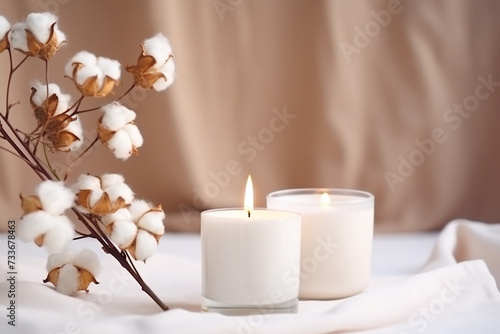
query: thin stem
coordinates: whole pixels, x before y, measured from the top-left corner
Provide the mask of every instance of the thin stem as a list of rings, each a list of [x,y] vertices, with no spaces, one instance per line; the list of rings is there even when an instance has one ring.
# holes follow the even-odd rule
[[[136,272],[138,275],[139,273],[137,269],[133,263],[133,259],[130,256],[129,252],[125,251],[122,251],[127,258],[129,263],[130,263],[131,266],[135,273]]]
[[[80,154],[75,158],[67,168],[63,180],[65,181],[69,175],[69,173],[72,167],[75,163],[78,160],[89,151],[90,148],[98,141],[99,137],[97,135],[96,137],[90,145]]]
[[[85,113],[97,110],[103,107],[101,106],[97,107],[96,107],[79,111],[76,111],[76,110],[70,115],[82,114],[80,113]],[[117,102],[120,100],[132,91],[135,86],[135,84],[132,84],[130,88],[118,98],[114,101]]]
[[[50,161],[47,154],[47,149],[46,145],[43,146],[44,150],[44,154],[47,166],[49,169],[49,170],[56,179],[59,180],[59,176],[57,175],[57,171],[51,166]]]
[[[17,66],[13,67],[13,63],[12,52],[10,47],[7,48],[9,57],[10,69],[7,83],[6,96],[6,111],[5,118],[8,119],[9,117],[10,110],[14,104],[12,105],[9,104],[9,100],[11,83],[14,72],[27,60],[28,56],[25,56],[20,62]]]
[[[39,177],[43,180],[50,179],[48,174],[37,162],[39,161],[37,157],[33,155],[26,143],[24,143],[5,116],[0,113],[0,117],[10,129],[14,134],[16,138],[32,159],[32,162],[25,153],[14,141],[8,134],[3,127],[1,120],[0,121],[0,132],[3,137],[19,155],[24,161],[29,161],[29,165]]]
[[[89,229],[91,235],[96,237],[103,247],[104,251],[112,256],[120,263],[123,268],[127,270],[138,283],[143,291],[151,297],[164,312],[170,309],[166,306],[145,282],[132,263],[131,259],[124,255],[121,250],[117,249],[105,233],[101,230],[99,223],[93,215],[84,215],[76,209],[72,208],[73,212],[77,215],[78,219]]]
[[[133,90],[135,86],[135,82],[134,82],[129,89],[118,98],[115,100],[118,101],[120,100],[128,94]]]
[[[80,98],[66,111],[64,112],[66,113],[75,108],[74,112],[69,115],[71,116],[75,115],[78,111],[79,105],[80,107],[82,100],[83,102],[84,95],[82,94]]]
[[[25,162],[27,164],[33,169],[39,170],[38,169],[38,167],[36,165],[32,164],[32,162],[28,160],[27,159],[22,157],[18,154],[17,153],[0,146],[0,150],[3,150],[11,154]],[[4,139],[6,138],[2,135],[1,138]]]

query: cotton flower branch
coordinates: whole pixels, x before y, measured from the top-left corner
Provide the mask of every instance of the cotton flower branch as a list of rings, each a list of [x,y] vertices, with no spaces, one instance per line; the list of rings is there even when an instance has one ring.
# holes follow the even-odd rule
[[[148,295],[164,310],[169,309],[145,283],[134,265],[134,260],[144,261],[153,255],[164,232],[164,213],[161,207],[136,199],[134,194],[121,175],[114,173],[103,174],[99,177],[88,174],[82,174],[72,186],[64,184],[74,163],[99,141],[113,152],[116,158],[124,160],[137,153],[137,148],[143,145],[143,138],[135,123],[136,113],[117,102],[134,88],[164,90],[172,84],[176,72],[170,44],[165,36],[158,34],[142,43],[142,52],[136,64],[125,68],[133,75],[131,87],[116,100],[101,107],[84,110],[80,109],[85,99],[110,96],[121,83],[121,64],[116,60],[96,56],[87,51],[82,51],[74,55],[65,66],[65,73],[74,83],[81,96],[73,103],[70,94],[63,93],[58,85],[48,81],[49,62],[66,40],[66,36],[59,28],[56,15],[48,13],[30,13],[25,21],[11,24],[0,14],[0,54],[7,50],[10,67],[6,90],[5,110],[0,113],[0,139],[8,144],[11,149],[0,147],[0,149],[15,155],[30,167],[42,181],[35,189],[34,194],[26,197],[20,196],[24,213],[19,222],[18,231],[20,240],[35,243],[50,253],[47,265],[48,274],[44,282],[51,282],[59,292],[74,296],[79,291],[87,291],[92,282],[97,283],[96,277],[99,271],[97,256],[90,251],[66,252],[71,240],[86,237],[95,238],[101,245],[103,250],[115,258],[131,275]],[[34,81],[28,102],[37,125],[31,132],[23,132],[15,128],[9,119],[9,114],[14,106],[25,105],[19,102],[10,103],[11,78],[27,58],[41,58],[45,65],[45,81]],[[84,139],[80,115],[99,109],[103,112],[96,120],[95,139],[67,167],[62,182],[50,163],[50,154],[81,150]],[[88,231],[84,232],[76,231],[73,223],[66,214],[70,210]],[[15,66],[12,51],[18,51],[25,56]],[[43,146],[45,162],[39,157],[37,149],[39,145]]]

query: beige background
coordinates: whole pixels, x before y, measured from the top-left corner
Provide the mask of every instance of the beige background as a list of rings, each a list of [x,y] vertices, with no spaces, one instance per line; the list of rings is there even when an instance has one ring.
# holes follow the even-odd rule
[[[140,53],[140,42],[158,32],[165,34],[171,41],[178,70],[176,82],[166,92],[136,91],[125,104],[138,112],[137,123],[146,141],[139,154],[124,163],[115,159],[104,147],[98,145],[72,173],[70,182],[83,172],[99,175],[104,172],[122,172],[138,196],[162,205],[167,213],[167,227],[171,230],[196,231],[199,227],[199,209],[242,205],[245,182],[248,174],[253,176],[257,205],[264,206],[266,194],[274,190],[296,187],[334,187],[363,189],[376,195],[376,225],[378,230],[397,231],[437,229],[453,218],[461,217],[491,222],[499,221],[500,159],[498,155],[500,86],[484,85],[481,80],[500,82],[500,19],[500,2],[440,0],[430,1],[253,1],[246,0],[194,1],[131,1],[64,0],[2,1],[0,12],[12,22],[23,20],[29,12],[50,10],[59,16],[59,26],[68,36],[69,42],[51,61],[49,77],[77,99],[77,91],[63,75],[63,66],[72,55],[83,49],[118,60],[124,65],[133,64]],[[24,163],[0,151],[0,223],[5,229],[7,219],[17,219],[20,214],[18,193],[30,194],[38,181]],[[28,102],[30,79],[43,79],[43,61],[30,59],[13,82],[12,99],[23,101],[13,112],[17,128],[29,131],[34,125]],[[93,139],[98,113],[85,115],[89,141]],[[4,92],[7,69],[7,53],[0,55],[1,87]],[[131,85],[131,77],[124,71],[117,95]],[[101,105],[110,99],[85,101],[85,107]],[[469,102],[471,113],[463,107],[462,115],[452,109]],[[63,162],[75,157],[57,154],[56,159]],[[409,169],[402,160],[421,165]],[[417,142],[424,143],[426,152],[420,153]],[[394,180],[394,184],[387,181],[387,172]],[[0,105],[6,104],[1,92]]]

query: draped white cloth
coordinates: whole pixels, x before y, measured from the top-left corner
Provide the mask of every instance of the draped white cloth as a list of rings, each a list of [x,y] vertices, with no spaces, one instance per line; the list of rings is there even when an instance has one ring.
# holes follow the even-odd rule
[[[293,314],[262,314],[258,311],[249,316],[230,316],[200,312],[201,290],[201,273],[199,259],[199,236],[192,235],[180,241],[184,236],[171,235],[163,239],[158,253],[149,260],[147,264],[138,266],[144,278],[171,310],[162,313],[157,306],[111,258],[100,253],[104,269],[98,277],[99,285],[91,285],[89,294],[81,293],[75,298],[57,293],[50,284],[40,283],[44,276],[45,252],[29,244],[18,244],[18,272],[16,290],[16,327],[8,326],[7,309],[9,284],[4,279],[0,284],[1,333],[118,333],[122,334],[151,333],[336,333],[344,332],[369,333],[497,333],[500,326],[500,295],[496,281],[500,282],[500,263],[496,258],[500,250],[500,226],[457,219],[449,223],[437,237],[433,249],[430,242],[418,242],[418,235],[375,235],[373,278],[367,290],[355,296],[341,300],[327,301],[300,301],[298,312]],[[395,258],[384,256],[382,251],[401,254],[407,258],[392,262]],[[2,273],[6,273],[6,252],[2,251],[0,261]],[[420,266],[419,272],[404,274],[404,266]],[[81,240],[81,247],[98,247],[92,240]],[[6,235],[2,235],[0,245],[1,250],[6,250]],[[421,254],[431,254],[422,267]],[[392,266],[401,267],[390,272],[382,268]],[[177,250],[170,252],[167,247]]]

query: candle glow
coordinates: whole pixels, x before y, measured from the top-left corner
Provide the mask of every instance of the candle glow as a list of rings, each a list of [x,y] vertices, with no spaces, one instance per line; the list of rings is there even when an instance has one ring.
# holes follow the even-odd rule
[[[328,193],[324,192],[321,196],[320,201],[322,204],[327,204],[331,202],[331,201],[330,197]]]

